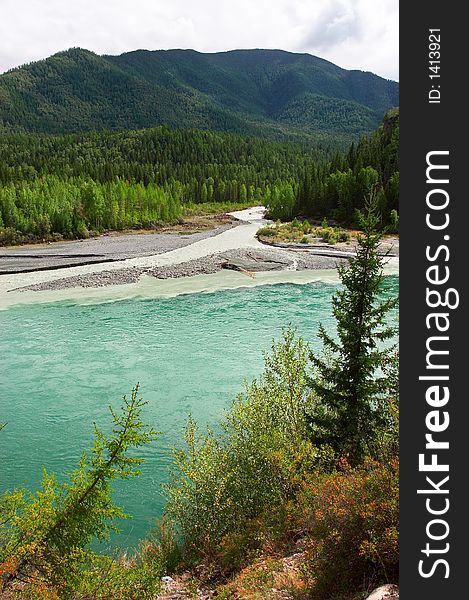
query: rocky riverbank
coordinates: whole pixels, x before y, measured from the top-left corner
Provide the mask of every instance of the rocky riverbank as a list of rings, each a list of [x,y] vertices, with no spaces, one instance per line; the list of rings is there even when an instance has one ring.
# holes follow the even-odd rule
[[[134,267],[110,270],[68,277],[26,286],[20,289],[32,291],[55,290],[78,287],[93,288],[136,283],[143,274],[160,279],[176,278],[215,273],[225,269],[230,269],[240,271],[252,276],[257,272],[265,271],[333,269],[346,259],[340,257],[316,255],[304,249],[300,250],[285,250],[270,248],[256,248],[254,249],[241,249],[218,253],[181,263],[162,266],[148,267]]]
[[[257,273],[314,271],[335,269],[355,252],[354,244],[338,248],[334,246],[290,245],[279,247],[263,244],[256,237],[257,231],[270,222],[265,220],[263,206],[214,217],[215,227],[210,228],[210,223],[206,223],[196,231],[167,232],[146,234],[107,235],[93,240],[37,247],[34,251],[29,246],[0,252],[0,294],[5,294],[6,304],[27,301],[25,292],[71,290],[69,295],[75,295],[80,289],[99,290],[137,287],[144,276],[158,280],[167,280],[214,274],[226,269],[237,271],[255,279]],[[398,238],[383,248],[383,253],[392,248],[391,271],[395,273],[398,268]],[[62,293],[61,298],[68,297]]]

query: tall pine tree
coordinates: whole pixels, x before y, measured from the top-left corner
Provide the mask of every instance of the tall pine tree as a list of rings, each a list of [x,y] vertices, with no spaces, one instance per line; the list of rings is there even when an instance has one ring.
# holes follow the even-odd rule
[[[319,333],[324,349],[322,357],[311,356],[312,362],[316,370],[316,376],[311,383],[318,400],[310,419],[314,442],[319,445],[328,444],[341,456],[347,456],[352,464],[358,464],[372,449],[381,429],[386,423],[387,415],[385,401],[391,387],[390,379],[382,370],[391,359],[395,347],[383,349],[382,343],[396,335],[396,328],[386,323],[386,315],[398,302],[397,297],[379,302],[378,295],[382,290],[383,274],[383,258],[377,250],[382,234],[376,231],[379,221],[376,198],[378,190],[374,189],[370,194],[361,223],[363,232],[358,238],[357,255],[350,259],[348,265],[339,267],[339,273],[343,286],[332,298],[332,311],[336,321],[337,338],[331,337],[321,325]]]

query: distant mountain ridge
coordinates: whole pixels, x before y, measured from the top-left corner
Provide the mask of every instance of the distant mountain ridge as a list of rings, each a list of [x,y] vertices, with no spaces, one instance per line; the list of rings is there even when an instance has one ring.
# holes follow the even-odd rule
[[[375,129],[388,109],[398,105],[398,84],[368,72],[345,70],[323,59],[307,54],[299,54],[278,50],[237,50],[209,54],[188,50],[139,50],[116,56],[101,56],[80,48],[74,48],[0,75],[0,131],[58,133],[108,129],[113,130],[139,129],[164,124],[174,127],[188,127],[223,131],[281,139],[310,139],[327,141],[335,137],[346,141]]]

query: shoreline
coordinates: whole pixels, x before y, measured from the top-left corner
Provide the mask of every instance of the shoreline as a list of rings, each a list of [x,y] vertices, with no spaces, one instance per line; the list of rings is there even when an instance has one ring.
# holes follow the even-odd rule
[[[257,230],[269,222],[264,217],[264,207],[255,207],[228,214],[239,223],[198,234],[189,240],[183,238],[177,247],[151,254],[145,253],[128,258],[109,261],[0,275],[0,308],[26,303],[49,302],[56,300],[115,300],[121,298],[171,296],[183,293],[195,293],[272,283],[293,282],[304,283],[325,280],[338,280],[337,265],[348,259],[342,249],[325,253],[313,248],[281,248],[263,244],[256,237]],[[398,274],[398,257],[389,257],[384,271],[390,274]],[[168,242],[165,238],[152,237],[151,243],[160,245]],[[112,244],[120,238],[111,236]],[[101,238],[100,243],[106,244],[108,240]],[[165,234],[149,234],[155,236]]]
[[[266,285],[288,284],[331,283],[339,283],[339,279],[337,269],[317,269],[315,270],[263,272],[256,273],[253,278],[241,272],[223,270],[213,274],[163,279],[157,279],[153,277],[144,275],[134,284],[126,284],[89,288],[76,287],[52,290],[13,292],[7,296],[2,296],[0,303],[0,310],[5,310],[11,307],[30,304],[45,304],[57,302],[69,302],[73,304],[88,304],[112,302],[133,299],[141,300],[159,298],[169,298],[188,294],[211,293],[219,291]],[[384,275],[398,275],[398,265],[386,265]]]

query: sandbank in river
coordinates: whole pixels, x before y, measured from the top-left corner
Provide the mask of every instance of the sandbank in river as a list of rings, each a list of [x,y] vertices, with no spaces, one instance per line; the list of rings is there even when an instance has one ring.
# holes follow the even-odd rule
[[[263,206],[230,213],[239,224],[231,223],[210,231],[180,236],[154,233],[128,236],[104,236],[81,247],[79,255],[73,251],[80,242],[73,242],[66,246],[58,244],[42,249],[34,257],[26,247],[1,252],[0,263],[8,266],[0,277],[0,309],[16,304],[67,300],[83,302],[103,302],[135,297],[169,297],[183,294],[279,283],[308,283],[314,281],[338,281],[337,265],[346,259],[348,252],[306,248],[287,249],[267,246],[258,241],[255,235],[258,229],[266,224]],[[399,267],[398,256],[387,256],[384,273],[397,275]],[[69,266],[60,267],[60,259],[64,257]],[[75,259],[82,262],[77,266],[72,266]],[[43,263],[36,260],[39,253]],[[35,264],[42,265],[33,271]]]

